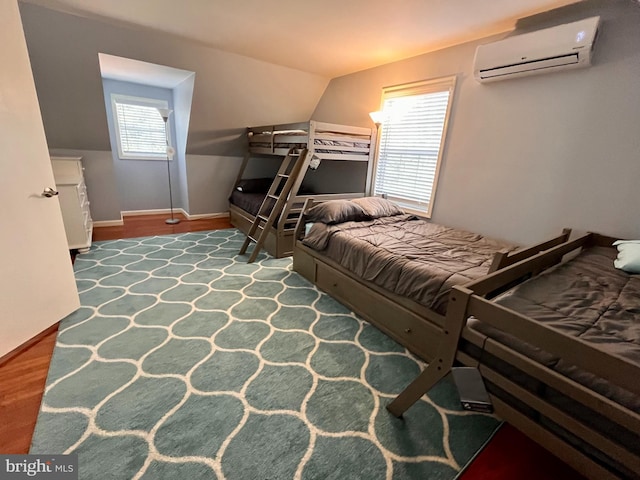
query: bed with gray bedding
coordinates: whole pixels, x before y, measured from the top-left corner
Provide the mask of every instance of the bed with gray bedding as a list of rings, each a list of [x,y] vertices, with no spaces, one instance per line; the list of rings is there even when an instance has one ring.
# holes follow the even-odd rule
[[[597,234],[585,234],[463,287],[453,286],[450,301],[455,301],[459,309],[447,317],[445,327],[456,335],[438,351],[435,359],[387,408],[398,417],[450,371],[456,361],[463,365],[479,368],[497,414],[542,444],[588,478],[599,479],[640,478],[640,323],[640,275],[615,268],[613,263],[619,253],[611,246],[615,239]],[[490,300],[484,295],[500,286],[508,286],[506,292]]]
[[[603,352],[625,358],[640,368],[640,275],[633,275],[614,268],[613,263],[617,253],[615,249],[607,247],[593,247],[582,252],[575,258],[525,282],[495,299],[496,303],[526,316],[575,338],[591,344]],[[504,332],[484,322],[471,318],[467,326],[514,349],[532,359],[640,414],[640,397],[612,384],[608,381],[578,367],[562,358]]]
[[[449,293],[451,286],[465,284],[566,240],[568,232],[548,241],[517,251],[514,245],[488,238],[480,234],[436,224],[402,212],[397,205],[378,197],[366,197],[348,200],[330,201],[316,204],[309,200],[296,230],[293,260],[293,269],[426,361],[430,361],[448,333],[444,327]],[[302,229],[310,223],[310,229]]]
[[[410,298],[420,304],[441,314],[445,314],[448,292],[453,285],[463,284],[487,274],[497,251],[507,252],[516,249],[514,245],[488,238],[482,235],[429,222],[412,215],[400,214],[365,221],[356,221],[334,224],[315,223],[303,240],[303,244],[315,250],[344,267],[358,277],[375,284],[402,297]]]

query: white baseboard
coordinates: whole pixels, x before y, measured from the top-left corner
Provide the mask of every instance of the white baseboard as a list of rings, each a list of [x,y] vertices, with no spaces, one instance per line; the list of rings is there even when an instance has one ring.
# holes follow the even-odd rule
[[[170,214],[172,210],[168,209],[150,209],[146,210],[121,211],[121,217],[130,216],[135,216],[163,214]],[[173,208],[174,213],[183,213],[183,209]]]
[[[122,219],[118,220],[113,220],[97,221],[93,221],[93,226],[96,227],[103,227],[120,226],[124,225],[124,221]]]
[[[201,214],[195,214],[191,215],[181,208],[174,208],[173,212],[184,216],[188,220],[195,220],[209,218],[224,218],[229,217],[229,212],[224,212]],[[171,214],[171,209],[151,209],[147,210],[121,211],[121,217],[130,216],[152,215],[167,214]],[[101,226],[108,226],[98,222],[94,222],[94,225]],[[121,226],[123,223],[119,223]]]
[[[229,216],[229,212],[224,212],[204,214],[197,214],[191,215],[183,211],[180,213],[184,213],[185,217],[189,220],[193,220],[209,218],[213,219],[214,218],[228,218]]]

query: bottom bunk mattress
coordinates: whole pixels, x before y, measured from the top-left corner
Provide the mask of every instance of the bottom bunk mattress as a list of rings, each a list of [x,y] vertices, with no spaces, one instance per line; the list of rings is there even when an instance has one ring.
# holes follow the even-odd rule
[[[630,274],[615,268],[613,263],[617,253],[614,248],[594,247],[582,251],[578,256],[551,269],[519,285],[495,299],[496,303],[522,314],[564,333],[592,344],[600,350],[626,359],[640,367],[640,275]],[[475,330],[550,368],[633,411],[640,413],[640,398],[633,394],[558,357],[472,317],[468,323],[468,328]]]
[[[244,179],[240,181],[229,197],[229,202],[248,213],[255,218],[274,180],[271,178],[256,178],[254,179]],[[276,202],[274,198],[268,198],[266,206],[265,216],[269,215],[274,207]],[[304,195],[314,194],[313,190],[304,185],[299,188],[299,194]]]
[[[488,238],[481,235],[428,222],[412,215],[398,214],[361,221],[350,221],[334,224],[314,223],[303,240],[304,244],[339,264],[360,278],[371,282],[389,291],[411,299],[441,314],[445,313],[448,294],[451,286],[463,284],[487,274],[495,254],[499,251],[510,251],[516,249],[514,245]]]
[[[234,190],[229,199],[230,203],[249,213],[252,216],[256,216],[266,196],[266,193],[248,192],[243,192]],[[275,200],[270,198],[269,200],[270,204],[267,205],[267,210],[266,215],[268,216],[275,204]]]

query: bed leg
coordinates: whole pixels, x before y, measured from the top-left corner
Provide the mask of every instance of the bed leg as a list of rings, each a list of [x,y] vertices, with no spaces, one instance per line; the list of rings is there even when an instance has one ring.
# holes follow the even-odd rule
[[[450,294],[441,346],[437,355],[424,371],[387,406],[388,411],[397,417],[401,417],[405,411],[415,403],[439,381],[449,373],[454,363],[459,339],[462,329],[466,323],[466,310],[472,291],[463,286],[454,286]]]
[[[416,402],[436,384],[440,380],[448,373],[449,369],[443,367],[443,359],[435,359],[432,363],[386,407],[389,412],[397,417],[401,417],[405,411],[409,408]]]

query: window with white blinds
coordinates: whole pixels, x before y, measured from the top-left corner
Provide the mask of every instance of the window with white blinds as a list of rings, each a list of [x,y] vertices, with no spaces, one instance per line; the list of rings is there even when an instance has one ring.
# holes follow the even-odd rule
[[[120,159],[167,160],[167,144],[170,132],[165,132],[165,123],[157,108],[168,108],[168,101],[113,94],[111,95],[113,115],[114,115],[119,154]]]
[[[383,117],[379,141],[379,150],[374,181],[374,194],[383,196],[399,204],[408,210],[430,217],[431,215],[450,108],[450,102],[455,86],[455,76],[443,79],[387,88],[383,89],[382,104]]]

